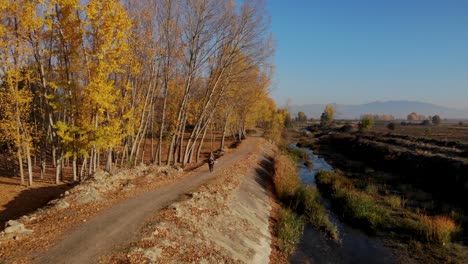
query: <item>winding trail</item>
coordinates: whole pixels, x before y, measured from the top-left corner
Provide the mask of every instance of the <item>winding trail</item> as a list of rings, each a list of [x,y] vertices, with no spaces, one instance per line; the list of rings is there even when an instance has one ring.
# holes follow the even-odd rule
[[[49,250],[39,255],[34,259],[34,263],[65,263],[69,264],[96,263],[99,256],[101,256],[113,250],[134,240],[140,227],[142,226],[147,218],[174,202],[178,200],[180,196],[194,190],[207,181],[218,176],[218,172],[221,168],[237,162],[252,152],[259,139],[256,137],[250,137],[241,144],[237,150],[227,154],[218,160],[213,173],[208,173],[208,166],[203,166],[194,171],[188,176],[182,179],[131,199],[126,200],[107,209],[95,217],[91,219],[70,233],[66,234],[60,242]]]

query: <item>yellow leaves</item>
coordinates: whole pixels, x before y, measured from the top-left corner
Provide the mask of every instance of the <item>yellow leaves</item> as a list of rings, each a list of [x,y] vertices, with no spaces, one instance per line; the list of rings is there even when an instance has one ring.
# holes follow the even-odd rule
[[[58,136],[60,137],[62,141],[68,143],[73,141],[74,140],[70,133],[69,128],[67,124],[61,121],[58,121],[55,125],[55,127],[54,127]]]
[[[122,65],[121,63],[124,58],[120,58],[128,49],[128,39],[130,32],[131,22],[127,15],[127,14],[123,7],[118,1],[110,0],[90,0],[86,9],[86,13],[92,30],[89,34],[92,35],[94,43],[92,54],[100,60],[107,60],[107,63],[115,70],[119,70]]]

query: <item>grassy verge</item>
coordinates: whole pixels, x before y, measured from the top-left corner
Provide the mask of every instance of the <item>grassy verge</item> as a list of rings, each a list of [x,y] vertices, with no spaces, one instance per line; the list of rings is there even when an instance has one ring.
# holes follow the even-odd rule
[[[320,203],[317,189],[309,186],[305,186],[301,185],[299,176],[297,172],[297,164],[294,157],[284,154],[277,153],[274,160],[274,178],[273,180],[276,192],[284,208],[280,215],[278,228],[277,232],[280,246],[280,250],[288,254],[292,253],[293,249],[300,239],[302,232],[303,223],[308,222],[324,232],[333,239],[338,239],[338,230],[330,221],[325,209]],[[296,235],[299,230],[301,231],[299,236]]]
[[[304,220],[294,212],[288,209],[282,208],[279,215],[279,222],[277,234],[278,234],[278,245],[280,250],[288,255],[292,254],[294,251],[301,238],[304,226]]]
[[[287,150],[288,154],[297,161],[300,161],[307,162],[309,159],[310,158],[308,153],[305,150],[296,148],[292,148],[288,147]]]
[[[292,208],[297,212],[304,216],[306,221],[311,224],[318,229],[324,232],[331,238],[335,240],[339,238],[338,230],[336,226],[331,222],[326,212],[326,210],[320,202],[319,199],[319,193],[316,187],[306,186],[301,186],[296,190],[296,194],[292,201]]]
[[[414,212],[405,208],[405,200],[396,195],[381,196],[375,187],[367,188],[362,191],[355,187],[353,181],[345,177],[340,172],[328,172],[322,171],[316,177],[318,185],[332,201],[335,208],[341,212],[350,222],[370,232],[387,231],[392,231],[397,234],[400,233],[423,242],[438,244],[445,244],[450,242],[453,237],[458,231],[458,227],[454,221],[449,216],[430,216]]]
[[[366,193],[358,191],[350,180],[335,172],[327,171],[328,172],[322,171],[316,175],[317,183],[333,201],[336,208],[341,211],[341,213],[355,224],[369,231],[374,232],[381,228],[389,214],[389,212],[385,208],[374,202],[372,196]]]

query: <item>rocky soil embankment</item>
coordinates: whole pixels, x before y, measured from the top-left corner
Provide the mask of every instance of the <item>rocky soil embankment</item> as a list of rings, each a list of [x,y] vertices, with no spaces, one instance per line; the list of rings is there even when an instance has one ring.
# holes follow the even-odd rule
[[[63,234],[74,227],[85,222],[102,210],[122,200],[156,188],[161,185],[175,180],[184,175],[181,171],[170,167],[147,166],[142,164],[132,169],[125,169],[113,174],[102,171],[97,172],[94,176],[82,184],[76,186],[62,194],[61,198],[50,201],[48,205],[18,219],[8,221],[4,230],[0,232],[0,262],[5,261],[6,263],[17,262],[21,263],[30,261],[31,253],[49,248]]]

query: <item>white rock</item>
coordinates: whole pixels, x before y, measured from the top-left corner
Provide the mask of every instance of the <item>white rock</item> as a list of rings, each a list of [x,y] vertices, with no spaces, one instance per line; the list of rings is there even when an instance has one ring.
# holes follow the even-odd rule
[[[64,209],[70,207],[70,204],[63,200],[59,200],[61,201],[57,202],[55,206],[59,209]]]
[[[156,248],[151,248],[144,251],[144,256],[149,259],[149,260],[153,262],[157,261],[157,259],[161,256],[162,252],[162,250],[158,248],[154,247]]]

